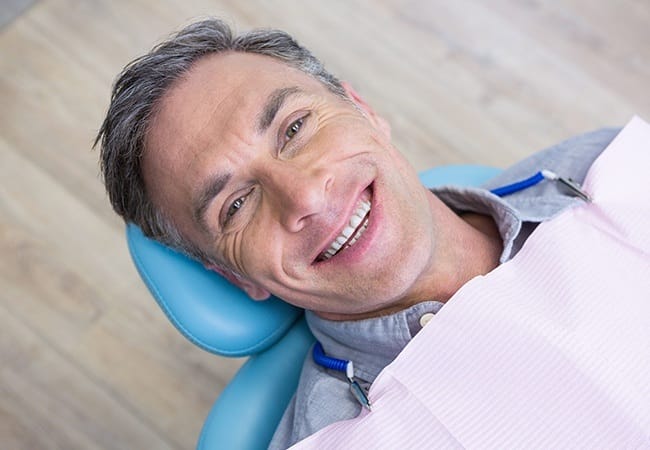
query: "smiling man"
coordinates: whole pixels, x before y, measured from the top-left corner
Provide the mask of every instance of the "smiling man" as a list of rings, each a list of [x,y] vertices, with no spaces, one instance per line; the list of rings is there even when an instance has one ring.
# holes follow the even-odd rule
[[[263,300],[270,292],[290,302],[330,318],[345,319],[377,315],[388,309],[402,308],[431,297],[446,298],[463,282],[463,272],[487,271],[496,265],[501,245],[495,234],[486,235],[462,220],[421,187],[417,174],[391,145],[387,125],[344,83],[344,96],[332,92],[311,76],[268,56],[236,52],[209,55],[196,62],[159,102],[145,142],[142,176],[153,203],[166,211],[182,235],[216,259],[212,266],[245,288],[251,297]],[[472,243],[472,252],[439,235],[450,229],[463,241]]]
[[[509,197],[507,202],[484,189],[443,188],[431,193],[422,186],[415,171],[391,143],[389,126],[348,84],[337,81],[310,53],[282,31],[258,30],[237,37],[219,20],[207,20],[189,26],[125,68],[115,84],[111,104],[99,134],[104,179],[113,207],[125,220],[136,223],[149,236],[189,254],[244,289],[253,299],[262,300],[272,294],[307,310],[308,323],[327,355],[353,361],[360,384],[367,389],[377,375],[461,286],[474,277],[486,274],[515,255],[538,223],[581,201],[549,182]],[[300,386],[277,431],[271,447],[284,448],[332,422],[356,416],[360,406],[348,392],[346,376],[322,367],[310,358],[306,359]],[[506,171],[492,186],[515,181],[546,167],[580,182],[591,164],[617,133],[604,130],[576,138],[536,155]]]

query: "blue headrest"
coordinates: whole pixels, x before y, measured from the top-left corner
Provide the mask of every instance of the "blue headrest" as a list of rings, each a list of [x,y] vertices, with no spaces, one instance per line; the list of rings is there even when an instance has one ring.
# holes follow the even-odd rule
[[[126,229],[127,241],[133,261],[144,282],[173,325],[191,341],[203,349],[224,356],[245,356],[263,351],[277,341],[304,312],[292,306],[274,297],[264,302],[254,302],[242,291],[214,272],[206,270],[201,264],[144,236],[137,226],[129,224]],[[437,167],[420,174],[423,184],[429,187],[451,184],[478,186],[499,173],[499,169],[470,165]]]
[[[225,356],[245,356],[259,352],[269,347],[287,331],[303,311],[275,298],[262,302],[253,301],[241,290],[214,272],[205,269],[203,265],[143,235],[139,227],[129,223],[126,230],[128,244],[133,261],[144,282],[173,325],[192,342],[210,352]]]

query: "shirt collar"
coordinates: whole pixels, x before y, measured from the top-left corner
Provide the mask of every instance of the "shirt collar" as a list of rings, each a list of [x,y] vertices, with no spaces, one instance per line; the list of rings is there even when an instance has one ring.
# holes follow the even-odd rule
[[[500,197],[483,188],[467,187],[445,186],[431,190],[435,195],[456,213],[471,212],[490,216],[496,224],[503,242],[503,250],[500,259],[500,263],[507,261],[513,256],[513,245],[522,225],[522,219],[515,209]]]
[[[408,343],[421,327],[419,323],[420,318],[427,313],[435,313],[444,305],[436,301],[427,301],[412,306],[406,309],[390,315],[355,321],[334,321],[323,319],[311,311],[306,311],[306,318],[309,326],[316,339],[320,341],[327,355],[335,358],[354,361],[355,375],[364,381],[372,382],[382,369],[391,362]]]

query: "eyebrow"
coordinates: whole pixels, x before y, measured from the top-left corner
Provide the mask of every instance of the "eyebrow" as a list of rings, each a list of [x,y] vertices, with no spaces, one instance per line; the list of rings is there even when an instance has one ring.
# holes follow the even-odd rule
[[[203,230],[211,234],[208,224],[205,221],[205,213],[212,199],[218,195],[229,181],[232,176],[232,173],[220,173],[211,177],[206,184],[204,188],[202,188],[199,195],[193,203],[193,214],[195,221],[199,223]]]
[[[264,133],[269,127],[275,118],[276,115],[288,97],[302,92],[297,86],[291,86],[293,87],[280,88],[275,90],[269,96],[261,112],[258,117],[257,128],[258,135]]]

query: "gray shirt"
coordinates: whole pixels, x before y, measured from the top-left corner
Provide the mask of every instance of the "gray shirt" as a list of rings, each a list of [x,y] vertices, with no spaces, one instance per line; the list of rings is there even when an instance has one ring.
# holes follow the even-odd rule
[[[480,188],[456,187],[451,186],[433,189],[432,192],[457,213],[472,212],[488,215],[494,219],[503,241],[503,251],[500,258],[501,263],[508,261],[517,253],[538,224],[555,216],[574,203],[581,201],[556,182],[546,181],[500,199],[488,190],[527,178],[543,168],[581,183],[592,163],[618,133],[620,129],[602,129],[575,137],[536,154],[509,168]],[[328,321],[307,310],[306,314],[308,325],[328,356],[353,361],[357,379],[363,388],[368,388],[383,368],[392,362],[432,315],[442,308],[443,304],[432,299],[390,315],[357,321]],[[298,388],[282,418],[270,445],[269,449],[284,449],[334,422],[357,417],[361,407],[350,393],[345,374],[324,368],[313,362],[310,351],[304,363]],[[435,347],[430,350],[435,357]]]

